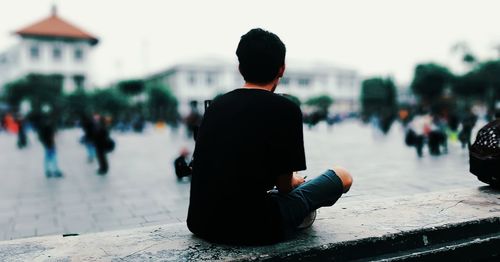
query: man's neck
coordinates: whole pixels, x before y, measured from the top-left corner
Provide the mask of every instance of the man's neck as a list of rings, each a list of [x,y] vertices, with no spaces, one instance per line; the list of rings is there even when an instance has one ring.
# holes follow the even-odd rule
[[[260,84],[248,83],[248,82],[243,85],[243,88],[256,89],[266,90],[267,91],[274,92],[276,86],[274,82],[274,81],[268,84]]]

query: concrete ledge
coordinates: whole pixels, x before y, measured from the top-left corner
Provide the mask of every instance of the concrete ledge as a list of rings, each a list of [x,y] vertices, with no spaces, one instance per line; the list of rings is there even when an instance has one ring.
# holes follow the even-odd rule
[[[216,260],[313,260],[321,261],[330,260],[402,260],[407,261],[433,259],[441,257],[467,259],[500,258],[500,192],[486,187],[475,189],[467,189],[416,195],[402,198],[357,202],[340,203],[331,208],[321,210],[313,227],[300,233],[295,239],[275,245],[259,247],[228,246],[211,244],[195,237],[189,232],[183,223],[152,227],[67,237],[53,236],[24,239],[0,242],[0,261],[112,261],[117,260],[135,261],[154,260],[171,261]]]

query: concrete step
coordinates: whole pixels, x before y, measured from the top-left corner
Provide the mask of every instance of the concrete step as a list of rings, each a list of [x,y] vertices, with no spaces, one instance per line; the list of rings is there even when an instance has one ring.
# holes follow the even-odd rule
[[[434,261],[444,259],[455,261],[465,260],[470,261],[482,260],[500,257],[500,218],[497,217],[446,225],[439,227],[421,229],[378,237],[374,237],[339,243],[333,243],[327,247],[313,248],[305,252],[268,259],[272,261],[278,259],[282,261],[294,261],[298,260],[311,261]]]
[[[0,242],[0,261],[146,261],[274,261],[278,260],[293,261],[346,261],[351,260],[414,261],[437,260],[447,261],[462,260],[495,260],[499,257],[500,243],[500,192],[487,187],[482,187],[415,195],[390,199],[376,199],[371,201],[339,203],[331,208],[321,209],[315,222],[312,227],[299,233],[294,239],[278,244],[266,246],[233,246],[212,244],[193,236],[187,229],[185,223],[170,224],[162,226],[70,236],[53,236],[23,239]]]

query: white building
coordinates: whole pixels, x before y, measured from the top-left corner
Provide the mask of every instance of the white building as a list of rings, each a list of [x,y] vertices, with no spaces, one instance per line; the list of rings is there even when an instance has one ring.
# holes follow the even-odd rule
[[[320,95],[330,95],[334,100],[334,111],[343,112],[352,112],[358,109],[361,79],[356,70],[337,67],[331,65],[318,63],[313,64],[309,63],[287,62],[286,71],[276,91],[278,93],[284,93],[296,96],[303,102],[312,97]],[[179,101],[181,113],[185,114],[189,108],[189,102],[196,101],[202,106],[204,100],[211,99],[218,95],[242,86],[244,82],[238,70],[237,62],[232,63],[227,61],[215,59],[204,59],[198,61],[179,64],[147,78],[147,81],[159,82],[169,86]]]
[[[85,88],[89,87],[89,55],[92,48],[98,43],[98,39],[90,34],[64,20],[58,16],[55,6],[49,17],[19,30],[15,31],[15,34],[18,39],[18,43],[2,53],[0,53],[0,92],[6,83],[16,80],[30,74],[59,75],[63,77],[63,87],[65,92],[71,92],[79,88]]]

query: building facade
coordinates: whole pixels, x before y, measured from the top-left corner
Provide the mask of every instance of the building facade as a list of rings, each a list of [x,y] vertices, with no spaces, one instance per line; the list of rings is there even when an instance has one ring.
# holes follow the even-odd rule
[[[89,56],[92,49],[98,43],[98,39],[92,35],[73,25],[59,17],[55,8],[53,8],[51,15],[47,18],[19,30],[15,31],[15,35],[18,39],[18,43],[0,54],[0,91],[4,85],[30,74],[55,75],[62,77],[63,81],[63,90],[66,92],[71,92],[79,88],[88,88],[90,83],[89,66]]]
[[[244,81],[238,70],[238,63],[215,59],[201,59],[197,61],[179,64],[153,75],[147,77],[146,81],[164,84],[170,88],[179,101],[179,111],[183,114],[187,113],[190,101],[197,101],[200,105],[205,100],[210,99],[242,86]],[[353,112],[358,111],[361,79],[357,71],[351,69],[336,67],[328,64],[320,63],[313,64],[309,63],[287,62],[287,66],[284,76],[281,80],[276,92],[289,94],[297,97],[303,102],[312,97],[322,95],[327,95],[335,99],[333,110],[339,112]]]

